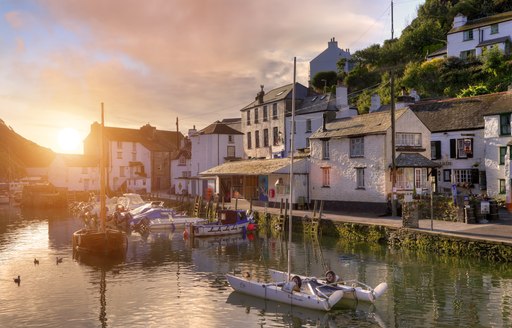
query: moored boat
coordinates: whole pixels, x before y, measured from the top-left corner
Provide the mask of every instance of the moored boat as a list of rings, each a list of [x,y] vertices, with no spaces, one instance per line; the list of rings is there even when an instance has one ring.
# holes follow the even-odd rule
[[[213,222],[190,224],[185,224],[185,235],[192,237],[213,236],[225,235],[241,233],[245,233],[249,224],[252,220],[252,213],[249,218],[245,210],[219,210],[217,220]]]
[[[388,286],[386,282],[382,282],[374,288],[371,287],[361,282],[354,280],[344,281],[340,281],[336,278],[332,280],[328,277],[321,278],[309,277],[298,275],[301,279],[308,279],[317,281],[319,288],[325,295],[329,295],[335,291],[340,290],[344,291],[343,298],[346,299],[351,299],[373,303],[387,290]],[[288,277],[288,272],[278,271],[280,270],[268,269],[273,281],[282,281]],[[334,272],[330,271],[333,277],[337,277]]]

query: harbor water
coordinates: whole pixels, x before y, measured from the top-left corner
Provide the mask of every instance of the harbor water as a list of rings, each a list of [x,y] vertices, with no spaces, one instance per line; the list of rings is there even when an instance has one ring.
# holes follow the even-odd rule
[[[475,258],[462,258],[390,249],[383,245],[351,243],[324,237],[317,239],[299,234],[294,235],[292,244],[288,245],[286,236],[276,232],[260,232],[234,236],[185,239],[182,228],[154,232],[144,235],[134,233],[128,236],[128,247],[125,256],[109,259],[72,254],[71,234],[82,226],[82,222],[65,211],[22,211],[17,208],[0,208],[0,327],[336,327],[512,327],[512,265],[489,262]],[[374,304],[344,302],[331,312],[314,311],[262,300],[232,292],[224,274],[238,270],[251,272],[253,277],[262,281],[269,278],[267,268],[286,270],[288,246],[292,255],[292,270],[298,273],[319,276],[329,267],[345,280],[355,279],[374,286],[383,281],[388,283],[388,291]],[[13,282],[20,275],[20,283]]]

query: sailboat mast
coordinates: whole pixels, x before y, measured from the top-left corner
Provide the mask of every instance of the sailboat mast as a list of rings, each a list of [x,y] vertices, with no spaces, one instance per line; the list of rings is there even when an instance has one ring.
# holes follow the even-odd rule
[[[289,206],[288,242],[288,278],[290,278],[291,268],[291,251],[292,229],[292,225],[293,193],[293,188],[294,180],[293,182],[294,172],[293,168],[294,150],[294,143],[295,121],[295,95],[296,73],[296,57],[294,57],[293,68],[293,75],[292,98],[292,109],[290,137],[291,144],[290,147],[290,173],[289,202]]]
[[[103,103],[101,103],[101,117],[100,140],[100,215],[101,227],[102,231],[105,231],[106,225],[106,203],[105,180],[105,156],[104,133],[104,110]]]

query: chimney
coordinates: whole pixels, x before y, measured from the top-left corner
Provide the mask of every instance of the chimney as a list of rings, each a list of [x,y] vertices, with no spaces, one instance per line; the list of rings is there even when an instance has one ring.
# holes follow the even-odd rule
[[[369,110],[370,113],[377,111],[381,106],[381,102],[380,97],[378,94],[372,94],[371,97],[371,104]]]
[[[336,107],[339,109],[343,107],[347,107],[348,105],[348,98],[347,87],[342,85],[338,85],[336,88]]]
[[[193,125],[193,128],[188,130],[188,136],[189,138],[195,134],[197,133],[197,131],[195,125]]]
[[[463,26],[467,23],[467,17],[460,13],[459,13],[454,17],[453,24],[453,28],[457,28]]]
[[[322,132],[325,132],[326,130],[326,126],[327,114],[324,112],[322,116],[323,120],[322,121]]]
[[[410,96],[414,98],[415,102],[418,102],[420,99],[420,97],[415,89],[411,89],[411,90],[409,94]]]
[[[255,100],[257,100],[259,104],[262,104],[264,101],[264,97],[265,93],[263,89],[264,87],[264,85],[260,85],[261,90],[258,92],[256,98],[255,96]]]
[[[338,48],[338,45],[337,40],[336,42],[334,36],[333,39],[332,37],[328,43],[328,48]]]

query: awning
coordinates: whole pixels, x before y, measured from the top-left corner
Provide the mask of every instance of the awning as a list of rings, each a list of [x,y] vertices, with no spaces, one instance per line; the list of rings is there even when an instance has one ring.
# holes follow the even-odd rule
[[[433,161],[418,153],[401,153],[396,159],[395,163],[397,167],[403,167],[424,168],[433,168],[441,166]]]
[[[229,162],[220,165],[209,169],[200,173],[200,176],[210,176],[233,175],[251,175],[253,176],[275,174],[289,174],[290,170],[290,158],[278,158],[274,159],[254,159],[241,161]],[[293,163],[293,170],[295,174],[307,174],[308,172],[305,158],[296,158]]]

